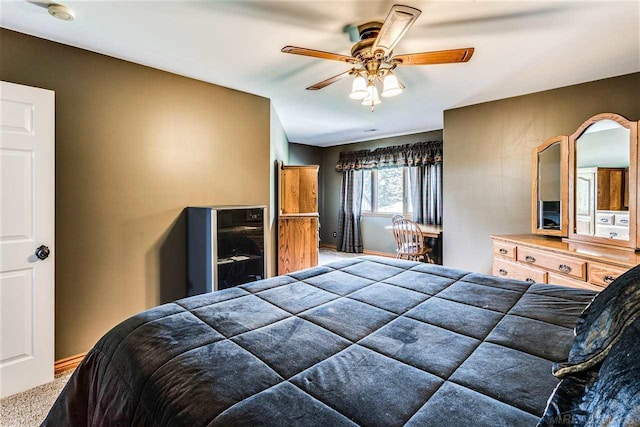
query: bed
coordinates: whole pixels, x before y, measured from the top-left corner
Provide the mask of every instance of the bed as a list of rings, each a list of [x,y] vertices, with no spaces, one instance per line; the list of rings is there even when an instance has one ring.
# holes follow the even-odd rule
[[[581,372],[599,368],[603,358],[580,371],[581,353],[575,349],[574,330],[577,321],[587,328],[582,312],[596,293],[552,285],[532,284],[462,271],[435,265],[385,258],[363,256],[166,304],[129,318],[106,334],[91,350],[71,378],[42,425],[51,426],[113,425],[158,426],[300,425],[305,426],[436,426],[453,425],[520,426],[553,425],[578,418],[565,419],[568,410],[583,411],[575,402],[576,396],[597,382],[597,377],[581,378]],[[625,326],[633,325],[637,316],[624,317]],[[566,374],[562,382],[551,371]]]

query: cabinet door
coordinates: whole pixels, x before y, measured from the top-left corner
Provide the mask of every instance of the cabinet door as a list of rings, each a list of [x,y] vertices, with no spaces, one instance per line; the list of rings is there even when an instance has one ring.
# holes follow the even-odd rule
[[[625,168],[598,168],[597,173],[597,210],[610,210],[617,211],[622,210],[624,206],[628,206],[628,195],[625,199]]]
[[[318,211],[318,166],[283,166],[280,175],[280,206],[281,214],[313,213]]]
[[[318,219],[315,217],[290,217],[290,218],[279,218],[278,255],[278,274],[285,274],[307,268],[316,266],[318,261]]]

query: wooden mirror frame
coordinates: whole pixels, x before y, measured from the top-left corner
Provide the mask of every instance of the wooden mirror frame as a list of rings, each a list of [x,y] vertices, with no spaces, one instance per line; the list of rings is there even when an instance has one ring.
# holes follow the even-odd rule
[[[541,145],[533,149],[532,156],[532,188],[531,221],[532,233],[542,235],[567,237],[569,225],[569,200],[567,188],[568,184],[569,153],[568,144],[569,137],[564,135],[560,135],[547,140]],[[560,181],[561,205],[561,226],[559,230],[548,230],[538,228],[538,196],[539,184],[538,180],[539,176],[539,154],[555,143],[560,143],[560,153],[561,183]]]
[[[637,209],[637,184],[640,177],[638,173],[638,122],[631,121],[620,115],[613,113],[601,113],[590,118],[581,125],[569,138],[569,185],[568,189],[569,199],[569,239],[574,241],[587,242],[633,249],[640,247],[640,238],[638,234],[637,225],[640,220],[640,214]],[[576,178],[576,141],[586,130],[589,126],[601,120],[611,120],[630,130],[629,194],[629,216],[631,220],[629,226],[629,240],[627,241],[579,234],[575,233],[576,223],[575,213],[576,207],[575,182]]]

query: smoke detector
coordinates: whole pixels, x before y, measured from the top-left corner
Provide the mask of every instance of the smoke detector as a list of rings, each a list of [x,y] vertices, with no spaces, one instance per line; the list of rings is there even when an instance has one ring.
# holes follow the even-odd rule
[[[58,4],[51,4],[47,7],[48,13],[54,17],[64,21],[73,21],[75,18],[75,12],[71,9],[65,6]]]

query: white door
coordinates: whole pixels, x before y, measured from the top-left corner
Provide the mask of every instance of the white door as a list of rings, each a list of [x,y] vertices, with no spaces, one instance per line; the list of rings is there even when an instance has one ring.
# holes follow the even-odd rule
[[[576,233],[593,236],[595,232],[595,215],[596,205],[595,201],[596,183],[596,176],[597,170],[594,168],[579,168],[577,172],[576,185]]]
[[[53,380],[54,353],[54,95],[52,91],[4,82],[0,82],[0,396],[1,398]]]

